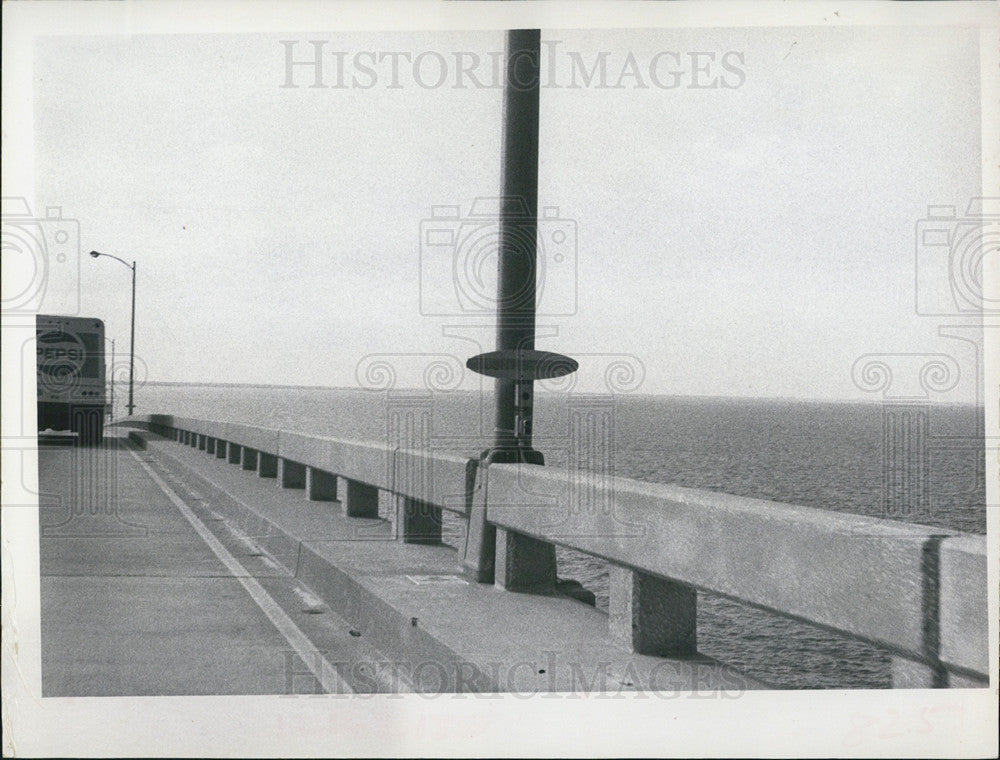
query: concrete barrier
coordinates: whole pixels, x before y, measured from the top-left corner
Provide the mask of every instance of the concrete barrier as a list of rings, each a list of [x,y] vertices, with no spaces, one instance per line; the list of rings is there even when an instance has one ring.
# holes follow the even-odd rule
[[[475,484],[478,460],[437,452],[399,448],[395,453],[393,468],[394,472],[394,491],[416,501],[428,503],[467,517],[470,510],[471,497]]]
[[[240,446],[274,454],[278,454],[278,437],[279,431],[275,429],[254,426],[237,423],[216,423],[215,434]]]
[[[989,667],[987,553],[986,536],[966,535],[943,539],[940,546],[940,659],[955,681],[972,679],[969,685],[987,685],[981,682]]]
[[[945,531],[919,526],[712,492],[574,472],[572,482],[563,471],[531,465],[492,465],[489,472],[488,521],[494,525],[600,557],[612,563],[744,601],[858,637],[909,655],[924,653],[926,604],[923,577],[926,544]],[[581,493],[596,495],[595,504],[611,504],[611,509],[591,509],[577,502]]]
[[[394,449],[383,443],[354,441],[282,431],[279,437],[277,451],[279,456],[299,463],[383,490],[394,491],[393,470]]]
[[[306,497],[321,500],[337,498],[336,476],[345,480],[338,494],[349,517],[377,517],[379,490],[397,496],[402,539],[412,543],[439,543],[441,508],[468,518],[466,568],[472,537],[496,548],[496,585],[513,590],[530,590],[518,578],[541,579],[549,591],[556,580],[554,553],[540,554],[531,548],[560,545],[603,559],[611,564],[609,635],[635,653],[663,655],[696,651],[696,590],[719,594],[875,644],[893,653],[896,686],[986,686],[989,671],[985,538],[923,526],[719,493],[531,465],[494,464],[480,469],[476,460],[444,454],[243,425],[159,416],[155,423],[169,438],[182,429],[181,439],[205,449],[207,441],[240,448],[244,470],[252,461],[261,477],[277,477],[284,487],[306,488]],[[493,580],[492,566],[476,579]]]

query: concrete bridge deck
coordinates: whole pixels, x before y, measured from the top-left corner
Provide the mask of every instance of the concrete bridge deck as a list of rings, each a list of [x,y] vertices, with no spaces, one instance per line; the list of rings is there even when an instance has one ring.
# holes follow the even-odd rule
[[[373,517],[346,517],[335,503],[305,500],[301,490],[276,487],[274,479],[252,477],[226,460],[149,435],[144,449],[133,448],[124,437],[111,437],[103,449],[53,448],[40,450],[43,696],[202,694],[360,693],[416,690],[442,692],[696,691],[734,695],[760,685],[707,656],[655,657],[631,653],[608,637],[608,615],[568,596],[510,593],[463,579],[457,551],[445,545],[408,544],[395,540],[392,523]]]

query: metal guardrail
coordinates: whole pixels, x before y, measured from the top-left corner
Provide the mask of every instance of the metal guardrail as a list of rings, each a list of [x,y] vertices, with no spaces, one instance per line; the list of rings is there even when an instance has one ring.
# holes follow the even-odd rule
[[[310,499],[337,500],[337,476],[345,482],[339,499],[347,516],[376,517],[379,490],[398,497],[400,538],[407,543],[440,542],[442,508],[466,518],[465,567],[477,580],[501,579],[512,564],[532,561],[498,549],[494,567],[481,567],[480,543],[496,540],[499,548],[507,534],[567,547],[610,562],[609,634],[635,652],[658,655],[683,654],[695,651],[697,590],[719,594],[883,647],[892,653],[894,687],[988,686],[989,674],[986,537],[898,522],[688,488],[564,471],[530,464],[495,464],[481,468],[477,459],[244,425],[162,415],[143,415],[117,423],[142,428],[207,451],[291,487],[306,488]]]

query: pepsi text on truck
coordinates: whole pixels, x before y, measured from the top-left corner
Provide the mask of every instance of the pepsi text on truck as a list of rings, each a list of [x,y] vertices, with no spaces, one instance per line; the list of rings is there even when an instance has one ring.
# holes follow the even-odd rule
[[[36,315],[37,410],[39,431],[72,431],[81,445],[96,445],[102,443],[106,396],[105,334],[103,322],[97,318]]]

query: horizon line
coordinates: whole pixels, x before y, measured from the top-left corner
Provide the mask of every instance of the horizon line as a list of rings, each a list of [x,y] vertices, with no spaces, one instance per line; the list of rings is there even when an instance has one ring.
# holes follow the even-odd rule
[[[644,396],[698,399],[722,399],[746,401],[784,401],[818,403],[861,404],[873,404],[911,402],[920,402],[924,399],[890,399],[835,397],[761,396],[745,396],[721,394],[694,394],[659,392],[638,392],[616,393],[620,396]],[[433,391],[425,387],[411,386],[392,388],[369,388],[358,386],[334,386],[299,384],[186,381],[159,381],[147,380],[142,384],[147,386],[188,387],[208,386],[223,388],[263,388],[279,390],[307,390],[372,392],[403,391]],[[986,403],[979,401],[937,401],[925,400],[928,404],[984,407]],[[436,391],[440,393],[452,393],[456,392],[475,393],[476,389],[457,388]],[[535,391],[540,395],[557,395],[552,391]]]

